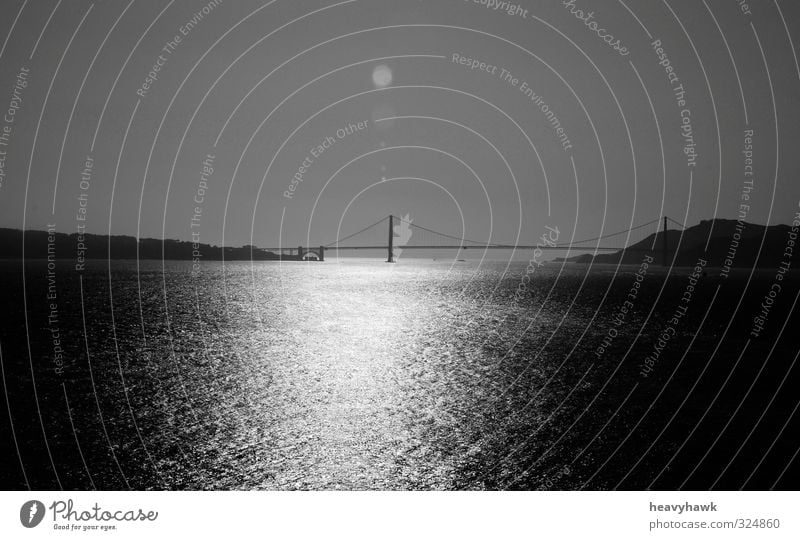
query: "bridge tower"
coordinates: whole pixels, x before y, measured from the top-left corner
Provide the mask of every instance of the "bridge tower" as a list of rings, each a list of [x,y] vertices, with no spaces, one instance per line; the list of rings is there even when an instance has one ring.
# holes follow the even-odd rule
[[[668,219],[665,215],[663,218],[662,249],[662,266],[668,266],[668,248],[667,233]]]
[[[387,263],[393,263],[395,262],[393,254],[393,244],[394,232],[393,215],[390,214],[389,219],[388,249]]]

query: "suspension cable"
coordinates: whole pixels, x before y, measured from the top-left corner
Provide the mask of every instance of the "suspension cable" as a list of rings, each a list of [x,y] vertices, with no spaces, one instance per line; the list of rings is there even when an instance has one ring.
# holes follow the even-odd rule
[[[393,217],[398,221],[428,232],[464,243],[465,242],[490,246],[495,245],[504,245],[501,244],[482,242],[469,239],[463,237],[459,237],[436,231],[403,219],[397,216]],[[660,218],[637,226],[610,234],[571,242],[569,245],[580,244],[610,238],[634,231],[648,226],[660,221]],[[338,244],[364,232],[369,229],[378,225],[386,221],[390,217],[388,216],[347,236],[323,246],[328,247]],[[667,220],[683,228],[686,226],[668,217]],[[568,245],[559,244],[557,247],[567,247]]]
[[[683,229],[687,229],[686,228],[685,224],[680,223],[677,221],[671,218],[667,217],[668,220],[673,223],[679,226]]]
[[[571,244],[578,244],[609,238],[621,235],[653,224],[659,221],[661,219],[655,219],[655,220],[639,225],[635,227],[614,233],[613,234],[605,235],[595,238],[587,239],[571,242]]]
[[[443,233],[406,221],[396,216],[394,218],[411,226],[439,235],[462,242],[469,242],[488,246],[499,245],[503,245],[503,244],[480,242],[450,235]],[[581,240],[572,242],[570,245],[605,239],[621,235],[653,224],[661,220],[659,218],[632,228],[621,231],[615,233],[594,238]],[[563,244],[556,247],[564,246]]]
[[[469,242],[477,244],[486,245],[495,245],[493,244],[489,244],[485,242],[481,242],[468,239],[462,237],[458,237],[439,232],[413,223],[409,221],[403,220],[402,218],[395,216],[395,220],[396,219],[409,225],[426,231],[431,233],[449,238],[461,242]]]
[[[335,240],[335,241],[325,245],[322,247],[329,247],[333,245],[336,245],[357,235],[375,226],[380,224],[388,219],[388,216],[358,231],[343,238]]]

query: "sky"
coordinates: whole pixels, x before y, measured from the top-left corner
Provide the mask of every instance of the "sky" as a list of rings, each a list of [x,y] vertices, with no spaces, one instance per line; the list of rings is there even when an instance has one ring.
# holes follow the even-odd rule
[[[455,236],[492,242],[533,244],[550,227],[558,227],[562,239],[582,239],[620,231],[667,216],[690,226],[715,216],[758,223],[790,223],[799,209],[800,77],[796,56],[800,37],[800,5],[793,1],[751,2],[749,13],[728,0],[582,0],[524,1],[497,10],[498,2],[466,0],[408,1],[157,1],[4,0],[0,57],[0,143],[0,227],[181,239],[221,245],[295,246],[327,244],[388,215],[408,215],[416,224]],[[631,241],[655,231],[656,224],[633,233]]]

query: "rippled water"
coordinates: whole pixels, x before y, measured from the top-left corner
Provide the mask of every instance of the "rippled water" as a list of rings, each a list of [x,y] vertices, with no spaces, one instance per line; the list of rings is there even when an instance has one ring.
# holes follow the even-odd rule
[[[222,267],[210,267],[195,283],[167,284],[167,290],[176,287],[171,324],[183,343],[193,344],[178,352],[180,368],[170,382],[177,386],[171,393],[184,396],[190,419],[198,418],[199,430],[208,432],[196,452],[221,469],[235,465],[232,477],[208,479],[215,485],[226,486],[242,482],[253,487],[330,488],[365,489],[369,488],[450,487],[471,458],[481,453],[481,427],[489,427],[509,375],[502,365],[510,337],[496,334],[521,332],[526,306],[506,307],[514,272],[503,278],[504,264],[476,273],[475,265],[422,263],[387,265],[378,261],[348,262],[337,264],[226,266],[225,279],[228,296],[219,294]],[[540,319],[539,325],[556,325],[549,313]]]
[[[542,266],[531,276],[531,293],[516,294],[526,269],[523,263],[454,263],[406,260],[391,266],[373,259],[318,263],[209,263],[194,277],[189,263],[133,262],[93,263],[80,279],[67,264],[58,270],[58,305],[67,367],[62,375],[51,369],[43,263],[29,262],[27,287],[28,321],[36,383],[50,455],[22,450],[21,463],[37,463],[36,483],[49,486],[55,472],[66,487],[234,489],[469,489],[615,487],[622,479],[645,488],[684,439],[665,437],[629,475],[630,463],[639,457],[685,395],[691,381],[727,321],[710,317],[698,333],[699,321],[718,284],[712,279],[696,293],[697,308],[681,328],[674,357],[665,353],[659,377],[643,381],[638,374],[640,361],[653,345],[651,336],[671,313],[687,271],[668,281],[658,268],[645,280],[630,319],[604,357],[593,354],[633,282],[635,268]],[[4,337],[5,370],[19,373],[21,385],[8,391],[17,414],[29,407],[29,422],[16,422],[18,440],[43,438],[30,398],[33,386],[21,340]],[[21,337],[25,331],[18,313],[6,318],[5,332]],[[693,347],[684,371],[672,372],[690,339]],[[719,350],[734,351],[741,343],[733,339]],[[679,387],[662,393],[667,376]],[[10,305],[19,305],[21,293],[12,290]],[[633,341],[647,317],[649,330]],[[652,310],[660,294],[666,307]],[[12,263],[3,263],[4,275],[10,275]],[[649,413],[642,426],[635,423],[645,411]],[[687,411],[700,410],[690,399]],[[661,400],[647,411],[655,395]]]

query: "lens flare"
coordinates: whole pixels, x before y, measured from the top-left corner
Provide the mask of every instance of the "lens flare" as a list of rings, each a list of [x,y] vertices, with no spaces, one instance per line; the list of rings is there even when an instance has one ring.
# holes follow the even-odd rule
[[[372,74],[372,79],[374,84],[376,88],[383,88],[389,86],[392,82],[393,77],[391,69],[387,66],[382,64],[375,67]]]

